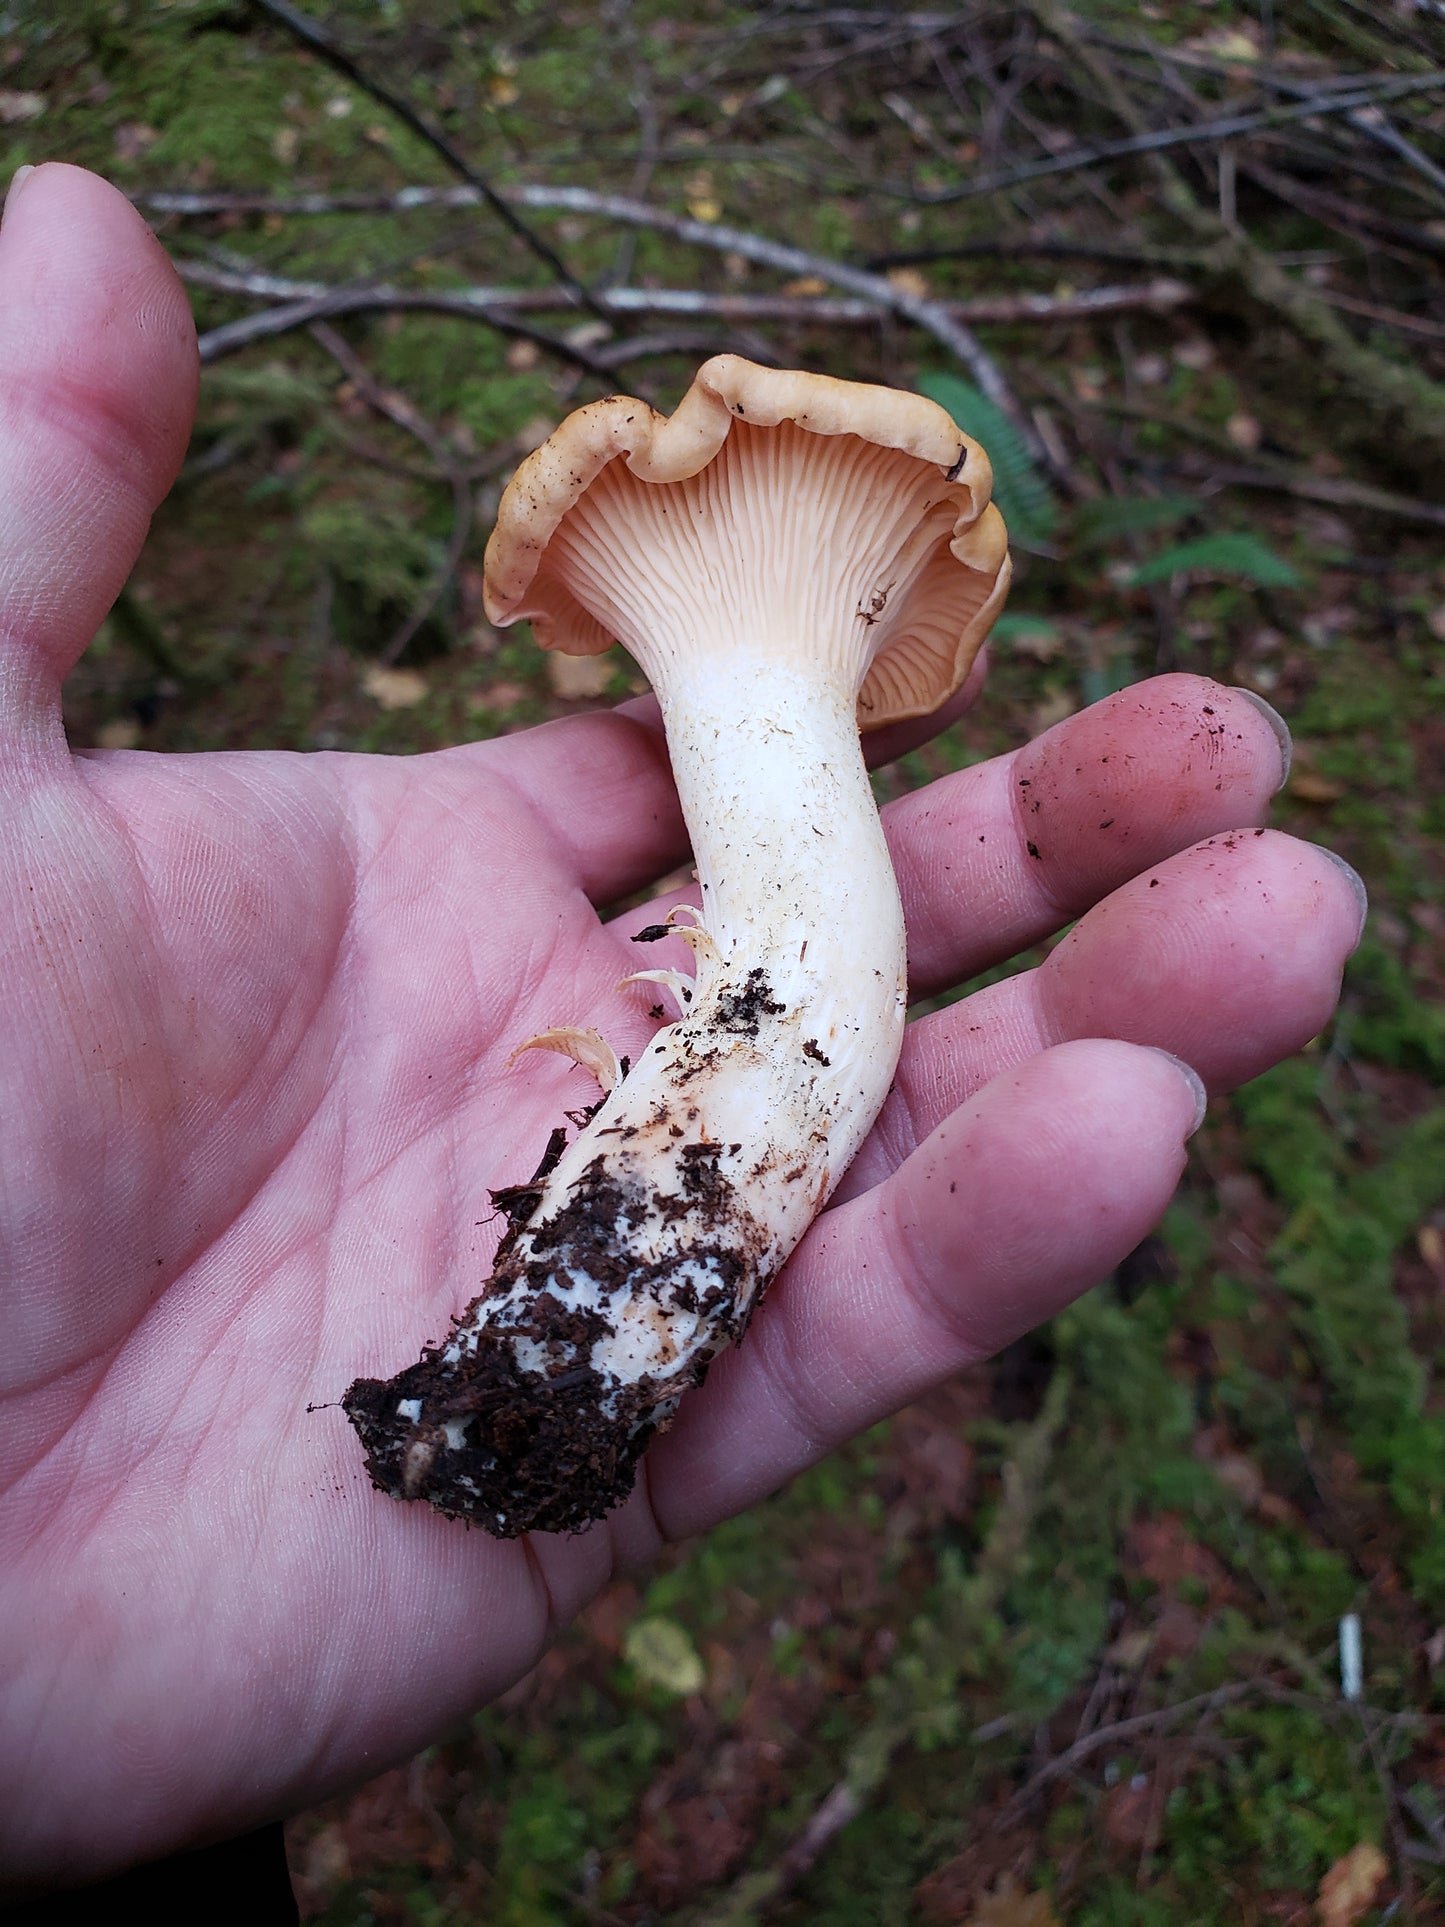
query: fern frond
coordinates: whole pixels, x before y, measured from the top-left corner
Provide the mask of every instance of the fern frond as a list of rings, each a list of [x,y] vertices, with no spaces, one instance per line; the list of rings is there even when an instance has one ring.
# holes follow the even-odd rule
[[[1213,535],[1173,546],[1150,558],[1133,572],[1129,580],[1133,586],[1142,586],[1185,572],[1236,577],[1260,587],[1299,587],[1303,579],[1293,566],[1258,537],[1245,531]]]
[[[1015,424],[973,384],[953,373],[939,370],[922,373],[917,384],[920,391],[946,409],[961,429],[980,443],[989,455],[994,475],[993,496],[1007,524],[1011,541],[1022,549],[1047,548],[1058,523],[1058,503]]]

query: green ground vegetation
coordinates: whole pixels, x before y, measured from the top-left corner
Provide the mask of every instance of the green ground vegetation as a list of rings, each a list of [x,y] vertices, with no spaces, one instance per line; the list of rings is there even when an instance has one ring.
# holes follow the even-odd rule
[[[671,342],[618,376],[670,406],[699,357],[722,346],[933,392],[991,444],[1021,566],[985,705],[877,779],[884,798],[997,751],[1163,666],[1252,686],[1292,717],[1298,756],[1275,821],[1340,851],[1370,882],[1374,911],[1334,1022],[1299,1056],[1213,1108],[1161,1232],[1057,1325],[936,1394],[648,1577],[618,1583],[516,1690],[408,1766],[293,1824],[293,1858],[307,1917],[340,1927],[752,1921],[1058,1923],[1081,1927],[1310,1920],[1355,1869],[1362,1897],[1334,1921],[1445,1920],[1445,1143],[1441,832],[1445,830],[1445,576],[1437,527],[1399,502],[1441,500],[1424,406],[1415,443],[1374,410],[1392,371],[1435,390],[1444,340],[1438,186],[1378,145],[1333,163],[1317,128],[1230,162],[1231,232],[1205,231],[1226,197],[1218,148],[1109,165],[966,201],[928,198],[970,175],[1120,134],[1098,74],[1081,96],[1062,82],[1058,8],[958,9],[966,30],[909,28],[901,15],[667,0],[338,0],[326,26],[456,139],[491,179],[603,186],[856,264],[882,260],[940,299],[1182,273],[1197,297],[1172,311],[986,328],[986,339],[1080,481],[1071,494],[939,346],[904,325],[653,323]],[[174,750],[277,745],[406,754],[509,730],[642,687],[620,657],[581,687],[552,673],[524,632],[496,633],[480,610],[480,548],[507,472],[595,382],[566,361],[472,321],[396,311],[336,323],[364,378],[305,330],[260,341],[207,367],[192,453],[132,580],[69,688],[74,742]],[[374,195],[448,179],[436,156],[363,91],[233,0],[80,0],[60,11],[0,1],[0,137],[12,165],[56,156],[97,166],[131,192]],[[1074,23],[1154,115],[1223,112],[1249,82],[1271,19],[1287,77],[1418,74],[1445,51],[1430,8],[1098,5]],[[154,215],[176,257],[195,271],[446,290],[482,283],[545,289],[548,271],[477,208]],[[785,277],[594,216],[534,217],[583,280],[761,293]],[[1352,352],[1312,350],[1231,239],[1236,229],[1308,299],[1329,297]],[[931,252],[1009,238],[1080,238],[1132,258]],[[1337,1644],[1342,1614],[1363,1620],[1365,1699],[1340,1698]],[[203,334],[265,304],[196,282]],[[1149,96],[1127,44],[1146,34],[1176,62]],[[1412,140],[1440,162],[1440,118],[1411,107]],[[854,1816],[798,1853],[831,1797]],[[1260,171],[1294,166],[1295,199],[1265,192]],[[1377,227],[1350,227],[1337,202],[1370,203]]]

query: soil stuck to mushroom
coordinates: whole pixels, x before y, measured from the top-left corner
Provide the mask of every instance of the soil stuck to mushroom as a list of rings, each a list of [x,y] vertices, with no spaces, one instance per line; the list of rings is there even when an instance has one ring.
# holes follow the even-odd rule
[[[357,1380],[342,1403],[364,1446],[370,1477],[379,1490],[399,1499],[424,1498],[440,1511],[509,1538],[531,1530],[576,1532],[604,1516],[629,1492],[646,1445],[670,1421],[682,1391],[701,1382],[715,1353],[739,1337],[766,1278],[770,1242],[748,1213],[720,1164],[742,1147],[696,1141],[675,1145],[670,1187],[619,1178],[599,1155],[560,1207],[539,1223],[534,1218],[541,1184],[557,1161],[556,1133],[532,1181],[493,1194],[510,1221],[488,1287],[457,1323],[465,1328],[483,1303],[512,1302],[483,1326],[474,1348],[428,1347],[419,1362],[389,1380]],[[664,1321],[682,1314],[706,1323],[710,1340],[684,1374],[670,1373],[665,1386],[646,1374],[620,1385],[591,1364],[599,1343],[618,1338],[612,1304]],[[682,1273],[672,1252],[645,1264],[628,1255],[618,1230],[648,1222],[682,1228],[691,1260]],[[581,1280],[596,1297],[595,1307],[567,1304],[559,1294]]]

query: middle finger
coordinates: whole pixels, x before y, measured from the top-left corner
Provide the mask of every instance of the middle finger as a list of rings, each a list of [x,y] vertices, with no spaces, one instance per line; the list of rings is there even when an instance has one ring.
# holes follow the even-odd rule
[[[887,1177],[950,1113],[996,1076],[1054,1045],[1086,1037],[1107,1037],[1163,1049],[1191,1064],[1211,1091],[1233,1088],[1303,1046],[1330,1019],[1344,962],[1358,940],[1364,909],[1362,885],[1330,852],[1276,832],[1259,830],[1213,836],[1135,877],[1086,914],[1040,966],[988,986],[909,1026],[897,1077],[873,1132],[847,1173],[839,1198],[856,1195]]]
[[[957,983],[1045,938],[1138,873],[1213,834],[1259,824],[1286,774],[1288,735],[1281,720],[1247,693],[1195,676],[1172,673],[1132,686],[1060,723],[1015,753],[975,765],[902,799],[884,814],[908,924],[910,993],[916,999]]]

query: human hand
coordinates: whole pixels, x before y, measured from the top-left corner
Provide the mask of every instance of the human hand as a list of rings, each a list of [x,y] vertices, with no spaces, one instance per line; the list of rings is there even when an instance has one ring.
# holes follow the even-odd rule
[[[550,1633],[625,1563],[726,1517],[899,1404],[1045,1318],[1110,1269],[1161,1215],[1179,1174],[1198,1091],[1167,1051],[1224,1089],[1304,1043],[1327,1019],[1362,910],[1351,877],[1319,850],[1254,828],[1282,774],[1276,733],[1247,698],[1191,677],[1158,678],[1062,724],[1032,745],[903,800],[887,816],[909,922],[914,995],[934,993],[1080,919],[1042,968],[979,992],[911,1028],[895,1090],[869,1142],[752,1324],[652,1451],[629,1503],[583,1536],[500,1543],[370,1489],[337,1397],[353,1378],[402,1365],[479,1289],[497,1233],[487,1191],[527,1178],[560,1114],[593,1094],[571,1066],[511,1050],[553,1022],[592,1023],[634,1055],[652,1030],[645,996],[615,988],[655,907],[603,924],[596,913],[673,868],[685,845],[659,732],[646,704],[424,757],[69,753],[60,725],[60,684],[124,580],[185,448],[196,364],[186,300],[161,250],[120,195],[80,170],[48,165],[25,181],[0,232],[0,360],[9,516],[0,543],[0,1065],[0,1251],[6,1342],[0,1366],[0,1852],[16,1880],[79,1877],[258,1823],[400,1758],[528,1669]]]

